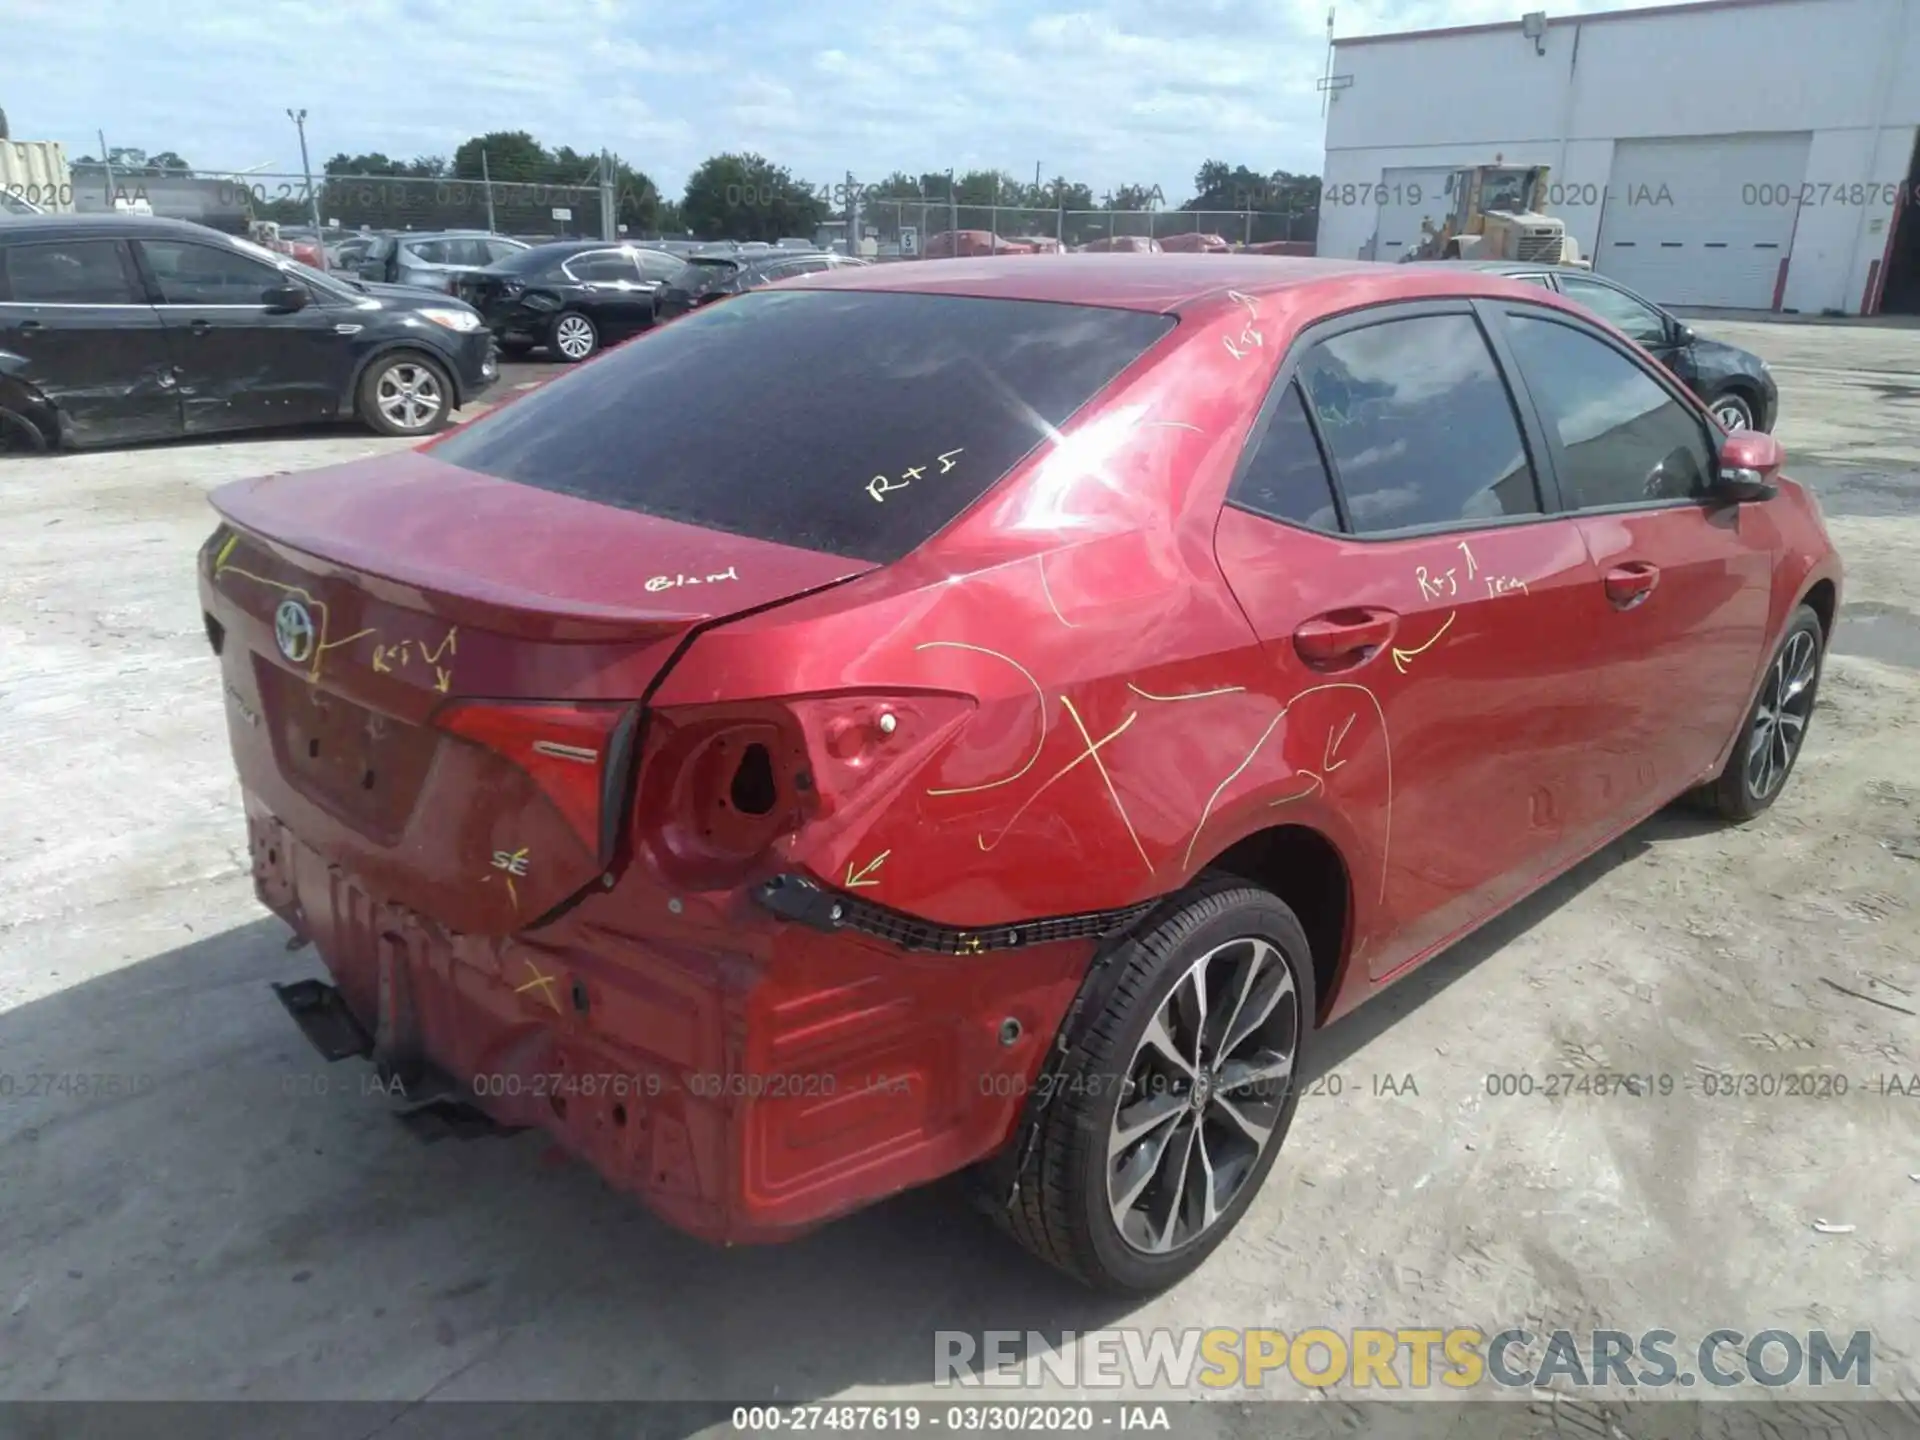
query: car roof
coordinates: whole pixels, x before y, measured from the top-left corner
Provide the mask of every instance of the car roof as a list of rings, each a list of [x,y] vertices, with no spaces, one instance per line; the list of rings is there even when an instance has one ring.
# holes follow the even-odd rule
[[[1402,299],[1478,295],[1510,296],[1567,308],[1554,292],[1462,266],[1431,266],[1341,259],[1188,253],[1070,253],[927,260],[896,264],[838,266],[791,281],[794,288],[853,289],[1076,303],[1173,314],[1263,294],[1323,291],[1339,309]]]
[[[180,235],[203,239],[210,235],[231,238],[211,227],[184,220],[120,212],[87,214],[57,213],[34,215],[9,215],[0,220],[0,236],[31,233],[41,237],[92,234],[108,231],[119,233],[142,233],[155,236]]]

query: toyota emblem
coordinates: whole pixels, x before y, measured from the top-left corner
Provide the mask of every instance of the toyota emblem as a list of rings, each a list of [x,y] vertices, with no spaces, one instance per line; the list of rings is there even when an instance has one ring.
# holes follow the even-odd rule
[[[288,598],[279,605],[275,615],[275,637],[279,649],[288,660],[296,664],[304,664],[314,652],[315,630],[311,615],[306,606],[296,599]]]

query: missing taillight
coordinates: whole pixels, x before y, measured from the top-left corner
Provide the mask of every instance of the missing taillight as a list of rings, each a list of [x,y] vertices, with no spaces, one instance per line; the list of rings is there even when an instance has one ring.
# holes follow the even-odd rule
[[[733,777],[729,792],[729,798],[734,808],[746,815],[763,816],[771,813],[777,801],[778,793],[770,755],[765,744],[753,743],[745,748]]]

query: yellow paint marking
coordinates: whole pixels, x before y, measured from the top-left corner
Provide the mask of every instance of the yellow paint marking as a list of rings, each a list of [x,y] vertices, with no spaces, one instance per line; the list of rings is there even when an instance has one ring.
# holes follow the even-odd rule
[[[1086,760],[1092,758],[1097,759],[1096,752],[1126,731],[1138,717],[1139,711],[1131,713],[1119,727],[1086,750],[1041,784],[1018,808],[990,846],[982,835],[976,837],[980,850],[991,853],[1044,792]]]
[[[1302,800],[1324,789],[1324,781],[1321,776],[1311,771],[1298,772],[1307,777],[1309,782],[1305,789],[1295,794],[1286,796],[1271,802],[1269,808],[1274,808]]]
[[[1457,612],[1450,612],[1448,616],[1439,629],[1427,642],[1410,650],[1394,647],[1391,652],[1393,662],[1402,675],[1407,672],[1407,662],[1423,653],[1439,641],[1451,627]]]
[[[1062,694],[1061,702],[1080,733],[1089,758],[1093,760],[1112,801],[1149,872],[1153,874],[1154,864],[1147,855],[1108,771],[1098,754],[1087,729],[1068,697]]]
[[[1183,865],[1190,869],[1198,839],[1209,819],[1220,796],[1233,781],[1248,768],[1274,730],[1286,716],[1294,704],[1312,694],[1331,691],[1353,691],[1365,696],[1374,708],[1381,727],[1386,769],[1387,801],[1382,847],[1381,898],[1385,899],[1390,851],[1394,787],[1390,737],[1383,709],[1375,695],[1368,687],[1351,682],[1328,682],[1302,691],[1289,699],[1256,741],[1246,757],[1220,784],[1209,798],[1190,840]]]
[[[1175,695],[1162,695],[1148,692],[1128,681],[1127,688],[1136,695],[1148,700],[1167,703],[1215,697],[1244,692],[1245,686],[1230,686],[1211,690]]]
[[[561,1013],[561,1007],[551,988],[557,977],[543,974],[531,960],[523,959],[523,962],[535,978],[516,988],[514,993],[521,994],[538,987],[542,995],[557,1013]]]
[[[882,852],[856,873],[852,861],[848,862],[846,877],[842,887],[847,889],[874,887],[879,883],[878,879],[871,878],[881,867],[891,853],[890,849]]]
[[[376,629],[370,627],[338,640],[331,641],[316,647],[316,652],[342,647],[358,640],[377,633]]]
[[[987,648],[959,642],[936,641],[923,643],[915,647],[916,652],[932,648],[954,648],[984,654],[1000,660],[1016,669],[1032,687],[1039,703],[1040,733],[1034,753],[1019,770],[1002,779],[973,786],[929,789],[925,793],[931,796],[974,793],[1004,786],[1022,778],[1037,762],[1044,748],[1047,735],[1047,724],[1044,693],[1037,681],[1027,669],[1009,656]]]
[[[430,664],[437,664],[443,654],[457,655],[457,627],[450,627],[439,646],[429,651],[422,642],[422,657]]]
[[[236,575],[303,601],[318,615],[319,628],[306,677],[311,684],[319,678],[322,657],[328,647],[326,639],[330,615],[329,608],[325,602],[318,601],[311,593],[302,587],[266,578],[234,566],[226,566],[217,573]]]
[[[1358,712],[1349,715],[1345,724],[1340,727],[1337,733],[1330,731],[1323,758],[1323,771],[1330,773],[1346,763],[1343,759],[1335,763],[1333,756],[1345,738]]]
[[[435,676],[434,689],[440,693],[447,693],[450,687],[451,673],[447,670],[435,665]]]
[[[1057,619],[1068,628],[1079,628],[1074,622],[1068,621],[1061,612],[1051,593],[1046,571],[1044,554],[1034,556],[1039,570],[1041,586],[1048,604]]]
[[[213,566],[213,574],[217,578],[229,557],[238,544],[240,539],[238,533],[231,534],[217,554]]]

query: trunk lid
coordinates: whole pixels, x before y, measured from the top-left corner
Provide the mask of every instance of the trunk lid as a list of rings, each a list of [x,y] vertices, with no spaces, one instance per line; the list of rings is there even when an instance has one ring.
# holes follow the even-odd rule
[[[202,560],[200,582],[209,631],[221,654],[236,760],[251,797],[363,888],[469,933],[504,933],[532,921],[595,879],[607,862],[626,790],[640,702],[696,627],[828,585],[871,565],[639,514],[464,471],[417,451],[335,467],[240,482],[212,494],[224,523]]]

